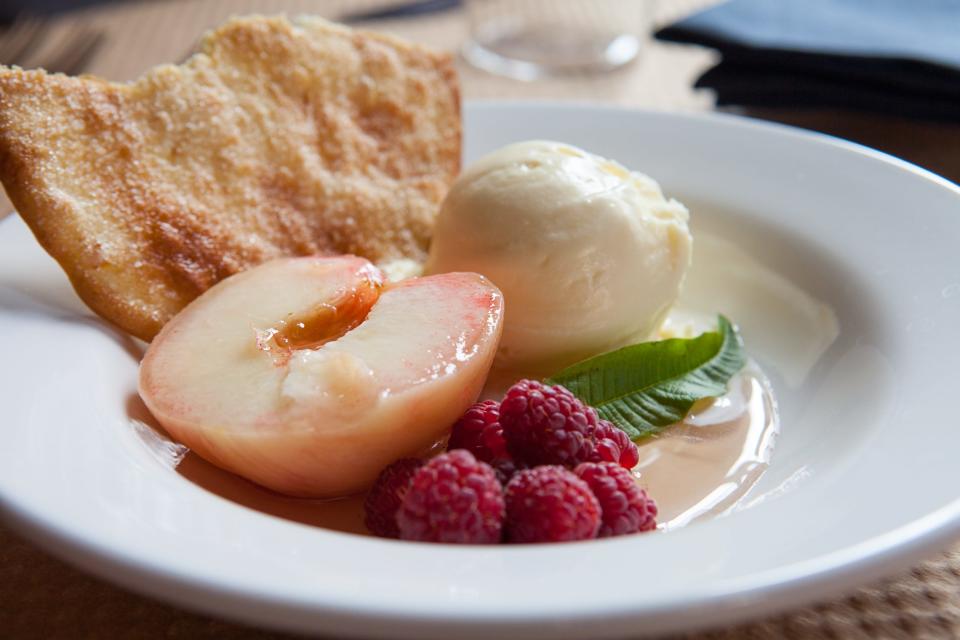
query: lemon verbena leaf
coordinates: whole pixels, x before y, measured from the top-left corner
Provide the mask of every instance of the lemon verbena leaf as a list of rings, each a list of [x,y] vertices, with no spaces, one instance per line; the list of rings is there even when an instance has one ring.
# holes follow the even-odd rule
[[[746,359],[741,338],[735,327],[724,316],[718,316],[718,331],[707,332],[691,339],[673,339],[635,344],[576,363],[553,376],[546,382],[564,386],[585,402],[595,408],[600,416],[614,423],[634,440],[657,433],[667,426],[682,420],[693,404],[703,398],[720,396],[725,393],[729,379],[745,366]]]

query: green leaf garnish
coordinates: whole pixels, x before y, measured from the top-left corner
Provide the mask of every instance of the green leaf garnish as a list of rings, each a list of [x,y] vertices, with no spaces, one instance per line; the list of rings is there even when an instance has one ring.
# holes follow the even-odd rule
[[[689,339],[673,339],[635,344],[579,362],[552,376],[545,382],[564,386],[586,403],[594,407],[600,416],[614,423],[634,440],[657,433],[664,428],[682,420],[696,400],[724,395],[730,378],[744,367],[746,360],[741,337],[733,325],[722,314],[718,319],[718,330]]]

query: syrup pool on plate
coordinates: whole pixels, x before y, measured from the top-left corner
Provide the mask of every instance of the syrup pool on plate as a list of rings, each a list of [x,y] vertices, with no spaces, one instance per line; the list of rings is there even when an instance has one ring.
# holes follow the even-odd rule
[[[756,366],[752,364],[731,380],[728,393],[718,398],[698,403],[683,422],[639,443],[640,461],[634,472],[658,503],[661,528],[674,528],[700,518],[721,514],[737,504],[767,467],[779,422],[769,383]],[[283,496],[216,467],[182,446],[165,439],[144,412],[140,414],[146,421],[135,421],[135,429],[162,461],[174,468],[182,477],[215,494],[249,508],[274,516],[306,524],[344,532],[365,533],[362,496],[333,500],[312,500]]]
[[[727,395],[696,404],[682,423],[670,427],[656,436],[638,443],[640,460],[634,471],[640,482],[657,501],[659,510],[658,522],[663,530],[685,525],[697,519],[719,515],[732,509],[757,481],[768,465],[779,426],[777,406],[768,380],[754,363],[750,364],[729,382]]]

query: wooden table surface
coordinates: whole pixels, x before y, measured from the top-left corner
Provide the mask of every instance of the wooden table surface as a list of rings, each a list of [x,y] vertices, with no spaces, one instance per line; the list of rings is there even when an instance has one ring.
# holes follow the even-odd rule
[[[285,636],[181,610],[126,591],[73,569],[9,530],[0,528],[0,638],[280,638]],[[690,638],[960,638],[960,550],[959,546],[899,576],[863,588],[847,596],[739,626],[702,633]],[[333,18],[359,6],[382,4],[375,1],[349,2],[341,0],[171,0],[104,5],[63,15],[53,26],[48,37],[59,38],[80,24],[103,30],[105,39],[87,71],[115,80],[129,80],[154,64],[183,59],[201,32],[235,13],[313,13]],[[464,99],[512,98],[591,101],[676,111],[700,111],[712,109],[712,95],[691,90],[693,79],[715,61],[714,53],[699,48],[648,42],[641,61],[617,72],[596,77],[526,83],[492,76],[459,63]],[[960,182],[960,127],[837,112],[767,111],[752,114],[846,137],[894,153]],[[369,28],[381,29],[454,52],[466,36],[462,14],[454,11],[416,19],[370,23]],[[681,0],[656,4],[656,22],[661,25],[711,3],[711,0]]]

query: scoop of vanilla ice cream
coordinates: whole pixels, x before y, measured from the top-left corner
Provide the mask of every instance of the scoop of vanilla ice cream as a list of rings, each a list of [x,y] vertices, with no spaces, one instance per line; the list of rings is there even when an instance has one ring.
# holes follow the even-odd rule
[[[654,180],[612,161],[560,142],[534,141],[510,145],[481,158],[459,177],[444,201],[436,225],[425,272],[476,271],[488,277],[503,291],[505,306],[504,330],[495,365],[498,369],[547,375],[584,358],[650,337],[656,331],[677,298],[692,254],[687,209],[676,200],[667,200]]]

